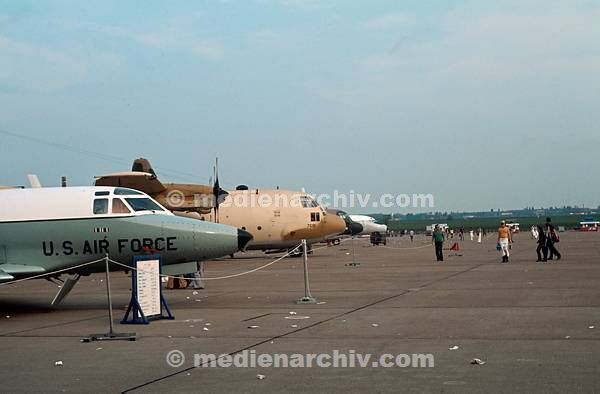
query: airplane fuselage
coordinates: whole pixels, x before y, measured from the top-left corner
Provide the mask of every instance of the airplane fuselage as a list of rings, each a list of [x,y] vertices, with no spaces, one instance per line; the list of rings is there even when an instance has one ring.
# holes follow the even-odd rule
[[[304,238],[308,244],[319,242],[329,237],[343,233],[346,228],[346,224],[342,218],[334,214],[329,214],[309,196],[305,193],[287,190],[262,189],[264,190],[251,189],[230,191],[218,210],[218,223],[234,226],[250,232],[254,238],[245,248],[249,250],[265,250],[296,247]],[[217,218],[214,212],[201,216],[208,221],[215,221]]]
[[[129,196],[121,189],[105,188],[58,188],[14,190],[0,190],[0,273],[6,282],[10,276],[15,278],[32,276],[64,269],[102,258],[107,254],[112,259],[130,266],[133,256],[155,253],[162,255],[163,265],[172,265],[215,258],[233,253],[240,248],[240,235],[237,229],[229,226],[177,217],[140,192],[134,191]],[[103,263],[77,269],[78,274],[105,270]],[[154,210],[141,210],[141,204],[150,204]],[[114,190],[121,190],[121,194],[115,194]]]
[[[361,232],[355,235],[366,235],[377,232],[385,234],[387,231],[387,225],[381,224],[376,223],[375,219],[369,216],[361,215],[349,215],[350,219],[354,222],[359,224],[364,228]]]

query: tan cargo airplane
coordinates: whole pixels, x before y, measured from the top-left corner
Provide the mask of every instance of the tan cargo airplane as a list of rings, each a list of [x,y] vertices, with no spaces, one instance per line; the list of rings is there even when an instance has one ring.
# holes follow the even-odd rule
[[[195,184],[160,183],[148,160],[142,158],[135,160],[131,172],[114,173],[96,177],[96,186],[116,186],[132,188],[145,192],[176,214],[234,226],[251,233],[254,238],[246,247],[247,250],[262,250],[266,252],[285,250],[290,250],[298,245],[303,238],[310,245],[347,231],[346,223],[340,216],[328,213],[307,193],[297,191],[273,189],[249,189],[243,185],[232,191],[223,191],[218,185],[218,180],[214,186]]]

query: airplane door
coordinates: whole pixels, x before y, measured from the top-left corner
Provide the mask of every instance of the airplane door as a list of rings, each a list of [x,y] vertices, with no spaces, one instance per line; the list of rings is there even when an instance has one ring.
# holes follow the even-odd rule
[[[268,239],[273,239],[276,233],[277,224],[280,219],[281,215],[281,211],[279,210],[275,210],[273,211],[273,215],[271,218],[271,222],[269,227],[267,237],[268,235]]]

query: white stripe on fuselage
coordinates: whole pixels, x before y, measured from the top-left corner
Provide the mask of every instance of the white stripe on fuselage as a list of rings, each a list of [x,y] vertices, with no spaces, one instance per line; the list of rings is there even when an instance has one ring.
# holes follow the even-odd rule
[[[11,189],[0,190],[0,222],[13,222],[47,220],[123,217],[144,215],[150,213],[154,214],[173,215],[168,211],[163,209],[152,211],[140,211],[136,212],[132,209],[130,213],[111,213],[112,202],[113,198],[147,198],[153,201],[160,207],[158,203],[147,195],[143,193],[129,189],[110,187],[66,187],[64,188]],[[98,198],[108,199],[110,203],[108,212],[103,214],[93,214],[94,199]],[[131,190],[131,194],[123,194],[115,195],[116,188],[122,191]],[[107,194],[95,196],[98,192]]]

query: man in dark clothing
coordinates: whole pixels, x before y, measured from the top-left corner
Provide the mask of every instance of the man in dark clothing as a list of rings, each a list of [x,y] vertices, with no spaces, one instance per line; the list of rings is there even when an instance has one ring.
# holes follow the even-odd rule
[[[546,246],[546,234],[542,226],[537,226],[538,232],[538,238],[537,243],[538,245],[536,250],[537,256],[537,262],[546,262],[547,260],[548,249]],[[542,258],[541,251],[543,252],[543,260]]]
[[[546,245],[548,252],[549,250],[549,255],[548,260],[553,260],[554,255],[556,255],[558,261],[561,259],[561,253],[556,249],[555,244],[558,240],[558,236],[556,235],[556,231],[554,227],[551,222],[551,218],[549,216],[546,220]]]
[[[436,257],[438,262],[443,262],[443,252],[444,234],[443,230],[437,225],[436,224],[432,237],[432,241],[435,245],[435,249]]]

